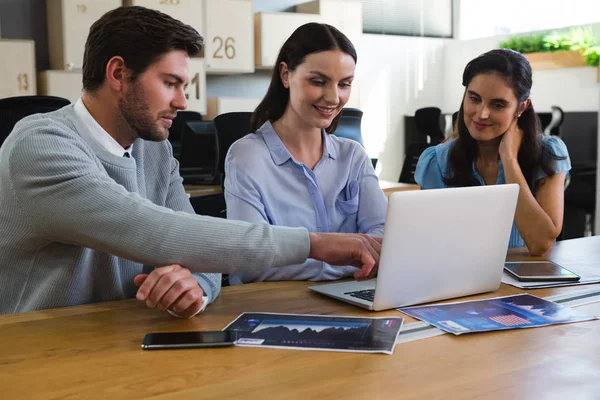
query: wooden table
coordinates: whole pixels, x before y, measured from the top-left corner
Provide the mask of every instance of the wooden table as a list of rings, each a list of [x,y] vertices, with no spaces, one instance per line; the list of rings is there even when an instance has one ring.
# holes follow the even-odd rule
[[[385,181],[379,180],[379,184],[384,193],[388,196],[393,192],[399,191],[410,190],[419,190],[420,186],[413,184]]]
[[[11,315],[0,316],[0,397],[4,399],[122,398],[195,399],[261,398],[294,399],[398,399],[541,399],[598,398],[600,382],[600,321],[458,336],[445,335],[398,345],[393,356],[345,353],[248,348],[231,348],[165,351],[142,351],[140,344],[145,333],[155,331],[201,330],[221,329],[243,311],[303,313],[366,316],[400,316],[396,310],[373,313],[308,292],[308,282],[273,282],[224,288],[216,302],[202,315],[189,320],[178,320],[134,300],[129,300]],[[549,258],[561,262],[600,266],[600,236],[562,242],[550,251]],[[587,285],[528,291],[536,295],[542,296],[591,288]],[[481,298],[520,293],[520,289],[503,285],[499,291],[474,297]],[[508,257],[514,260],[529,258],[523,251],[513,251]],[[586,312],[600,312],[599,303],[579,307]]]
[[[381,188],[387,197],[391,193],[396,191],[409,190],[417,190],[421,187],[415,184],[411,184],[395,182],[383,181],[380,180],[379,183]],[[197,196],[201,196],[218,193],[222,193],[221,186],[186,185],[183,185],[186,191],[191,197]]]
[[[184,185],[185,190],[191,197],[202,196],[223,192],[221,186],[197,185]]]

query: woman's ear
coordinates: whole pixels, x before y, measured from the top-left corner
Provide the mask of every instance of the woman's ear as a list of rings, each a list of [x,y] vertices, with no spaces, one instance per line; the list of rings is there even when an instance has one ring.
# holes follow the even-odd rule
[[[517,110],[517,117],[520,117],[523,112],[528,109],[531,103],[531,101],[529,98],[527,99],[521,103],[520,104]]]
[[[289,70],[287,65],[284,61],[279,64],[279,73],[281,81],[283,85],[286,89],[289,89]]]

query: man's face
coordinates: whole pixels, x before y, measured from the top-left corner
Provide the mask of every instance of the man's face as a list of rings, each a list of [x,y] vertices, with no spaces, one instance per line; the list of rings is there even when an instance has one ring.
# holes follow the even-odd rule
[[[166,54],[151,65],[133,81],[126,81],[123,95],[119,100],[119,108],[123,118],[141,139],[152,141],[161,141],[167,139],[172,122],[176,115],[177,111],[187,109],[187,104],[184,91],[188,82],[189,55],[184,51],[175,50]]]

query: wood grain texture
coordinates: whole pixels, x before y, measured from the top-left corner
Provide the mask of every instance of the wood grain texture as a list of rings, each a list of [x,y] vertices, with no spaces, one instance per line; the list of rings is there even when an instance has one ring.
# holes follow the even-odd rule
[[[401,183],[397,182],[381,181],[380,179],[379,183],[381,188],[387,197],[391,193],[396,191],[413,190],[419,190],[420,188],[418,185],[414,184]],[[185,191],[191,196],[201,196],[223,192],[220,186],[196,185],[184,185]]]
[[[555,51],[552,52],[527,53],[523,55],[528,59],[533,70],[542,70],[566,68],[583,67],[587,66],[585,59],[579,51]]]
[[[147,332],[221,329],[244,311],[366,316],[399,316],[398,311],[370,312],[307,291],[308,282],[271,282],[224,288],[218,299],[201,315],[190,320],[178,320],[134,300],[112,302],[4,316],[0,317],[0,397],[7,399],[143,398],[170,399],[278,398],[285,399],[309,398],[330,399],[396,398],[411,399],[437,398],[454,399],[474,398],[497,399],[522,398],[597,398],[600,379],[600,321],[460,336],[446,335],[399,345],[392,356],[382,355],[247,348],[234,348],[158,351],[143,351],[139,345]],[[552,249],[547,257],[556,261],[582,263],[600,268],[600,236],[561,242]],[[541,296],[590,288],[586,285],[529,291],[534,295]],[[503,285],[499,291],[472,297],[479,298],[521,293],[520,289]],[[509,251],[509,259],[531,259],[521,250]]]

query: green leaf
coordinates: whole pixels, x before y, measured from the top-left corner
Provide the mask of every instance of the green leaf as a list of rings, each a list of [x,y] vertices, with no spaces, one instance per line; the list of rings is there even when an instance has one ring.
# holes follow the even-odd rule
[[[585,58],[588,65],[597,66],[599,62],[600,54],[600,47],[596,46],[596,39],[590,26],[579,26],[568,30],[554,31],[548,34],[539,34],[518,36],[514,36],[498,44],[502,48],[506,48],[525,53],[529,53],[549,51],[563,51],[568,50],[579,51]]]

